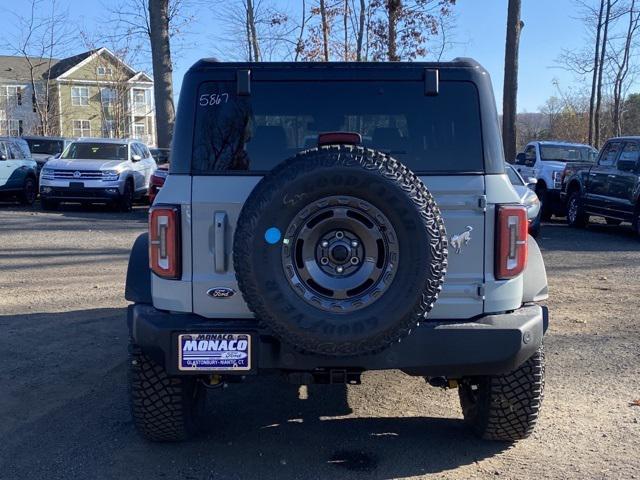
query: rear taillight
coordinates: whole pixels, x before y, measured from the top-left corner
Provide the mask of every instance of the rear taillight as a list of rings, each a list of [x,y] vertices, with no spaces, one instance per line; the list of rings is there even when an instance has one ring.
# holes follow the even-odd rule
[[[527,241],[528,225],[527,212],[525,207],[520,205],[502,205],[497,207],[496,252],[495,275],[496,279],[510,279],[516,277],[524,271],[527,263],[528,248]]]
[[[162,205],[164,206],[151,207],[149,214],[149,253],[150,267],[155,274],[161,277],[169,279],[180,279],[181,273],[180,220],[179,207]]]

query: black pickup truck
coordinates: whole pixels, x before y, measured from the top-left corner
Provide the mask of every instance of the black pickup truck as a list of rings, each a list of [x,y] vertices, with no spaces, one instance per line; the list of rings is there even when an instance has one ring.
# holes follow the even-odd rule
[[[583,227],[587,225],[590,216],[604,217],[608,224],[618,224],[624,221],[632,223],[635,231],[640,235],[640,136],[614,138],[607,141],[601,150],[597,163],[579,167],[565,176],[563,191],[561,195],[567,203],[567,219],[570,226]]]

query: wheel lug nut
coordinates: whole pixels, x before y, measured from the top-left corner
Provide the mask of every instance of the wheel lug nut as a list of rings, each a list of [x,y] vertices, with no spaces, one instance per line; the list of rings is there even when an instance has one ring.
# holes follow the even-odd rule
[[[359,262],[359,258],[357,257],[352,257],[350,261],[351,264],[353,265],[357,265]]]
[[[323,241],[322,241],[321,245],[323,248],[327,248],[329,246],[329,242],[325,240]]]
[[[354,241],[351,242],[351,246],[355,248],[356,247],[358,247],[358,242],[354,240]]]
[[[322,257],[320,262],[321,262],[322,265],[327,265],[329,263],[329,259],[326,257]]]
[[[336,238],[341,239],[344,237],[344,233],[340,231],[338,231],[337,233],[336,231],[336,235],[335,233]]]
[[[337,273],[339,273],[339,274],[343,272],[343,268],[342,266],[338,266],[336,269]]]

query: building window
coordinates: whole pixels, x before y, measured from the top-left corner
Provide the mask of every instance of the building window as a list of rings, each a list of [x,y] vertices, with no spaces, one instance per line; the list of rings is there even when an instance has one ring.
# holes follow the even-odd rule
[[[149,97],[148,90],[144,89],[133,89],[133,97],[134,107],[137,109],[144,109],[146,110],[149,106]]]
[[[146,127],[144,123],[135,123],[134,126],[134,138],[139,139],[144,139],[146,134]]]
[[[101,100],[103,106],[110,106],[115,104],[117,100],[117,93],[115,89],[109,88],[101,88]]]
[[[100,76],[112,76],[112,68],[108,67],[100,66],[98,67],[97,68],[97,75]]]
[[[72,87],[71,92],[71,98],[73,106],[89,106],[89,87]]]
[[[0,88],[0,92],[1,102],[0,107],[18,106],[22,104],[22,88],[19,86],[5,86]]]
[[[73,120],[73,137],[86,137],[91,135],[90,120]]]
[[[7,120],[0,120],[0,134],[10,136],[21,136],[23,133],[23,121],[15,119],[11,119]]]
[[[103,121],[103,137],[108,138],[114,138],[116,137],[115,126],[115,121],[113,120],[106,119],[104,120]]]

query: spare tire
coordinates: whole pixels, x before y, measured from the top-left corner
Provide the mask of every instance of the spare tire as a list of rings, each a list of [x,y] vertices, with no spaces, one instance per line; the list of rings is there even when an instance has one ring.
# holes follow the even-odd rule
[[[404,165],[380,152],[353,146],[327,146],[303,152],[279,165],[261,180],[245,203],[238,220],[234,241],[233,260],[239,287],[249,307],[261,321],[279,337],[300,351],[331,356],[351,356],[377,352],[405,337],[427,316],[441,289],[447,263],[446,234],[444,224],[433,197],[419,178]]]

